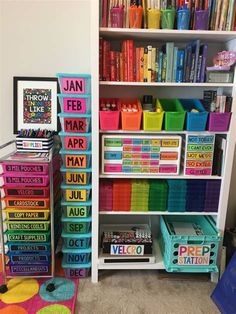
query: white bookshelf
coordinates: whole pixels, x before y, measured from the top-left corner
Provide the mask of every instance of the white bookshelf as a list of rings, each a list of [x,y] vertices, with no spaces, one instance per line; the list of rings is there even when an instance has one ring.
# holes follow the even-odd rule
[[[126,263],[104,264],[100,254],[100,245],[99,241],[100,235],[99,225],[102,223],[132,221],[139,219],[149,218],[158,219],[160,215],[211,215],[215,220],[217,225],[222,235],[225,227],[225,223],[234,152],[234,145],[229,145],[235,141],[236,127],[236,96],[233,100],[231,122],[229,132],[215,132],[217,134],[225,134],[227,137],[227,147],[225,157],[225,163],[222,176],[186,176],[182,174],[173,176],[141,175],[130,175],[125,177],[134,178],[203,179],[212,179],[221,180],[221,191],[219,201],[218,213],[206,212],[112,212],[99,211],[99,178],[124,178],[124,175],[114,174],[115,175],[100,174],[99,162],[100,154],[99,135],[108,133],[117,134],[191,134],[187,131],[169,132],[123,131],[124,130],[113,131],[99,131],[99,96],[102,97],[122,96],[139,97],[146,92],[160,98],[171,94],[172,98],[181,98],[182,94],[188,93],[188,98],[201,98],[202,90],[209,89],[222,91],[232,95],[236,95],[236,74],[233,83],[148,83],[136,82],[99,82],[99,35],[114,42],[126,39],[133,39],[140,42],[162,42],[173,41],[182,44],[197,39],[208,43],[210,48],[209,53],[208,65],[210,65],[214,53],[231,47],[236,47],[236,32],[228,31],[189,31],[167,30],[129,29],[99,28],[99,5],[97,0],[94,4],[91,8],[91,43],[92,57],[91,61],[92,77],[92,97],[93,111],[92,127],[93,137],[92,141],[93,153],[93,176],[92,181],[93,185],[92,198],[93,202],[92,207],[92,231],[93,235],[92,250],[92,282],[97,282],[98,278],[99,270],[126,269],[165,269],[158,245],[156,243],[156,262],[152,264],[148,263],[137,264],[135,263]],[[205,131],[204,134],[214,134],[214,132],[210,132]],[[212,278],[217,276],[212,272]]]

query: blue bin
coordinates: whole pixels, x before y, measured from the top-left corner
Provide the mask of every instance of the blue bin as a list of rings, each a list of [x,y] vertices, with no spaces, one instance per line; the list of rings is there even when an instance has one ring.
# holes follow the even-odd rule
[[[186,130],[191,131],[202,131],[206,130],[207,119],[208,117],[208,113],[204,108],[202,104],[199,100],[195,99],[180,99],[180,101],[185,111],[187,112],[186,117],[186,121],[185,126]],[[192,108],[198,110],[198,112],[191,112]]]

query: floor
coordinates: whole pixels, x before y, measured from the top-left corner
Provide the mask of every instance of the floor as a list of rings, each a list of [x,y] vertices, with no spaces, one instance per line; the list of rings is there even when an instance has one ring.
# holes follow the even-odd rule
[[[76,305],[75,314],[169,314],[216,314],[220,313],[211,299],[210,295],[215,286],[205,275],[201,277],[184,277],[184,275],[177,277],[155,271],[107,271],[101,273],[99,282],[96,284],[91,284],[91,278],[85,279],[80,281],[79,286],[78,301]]]

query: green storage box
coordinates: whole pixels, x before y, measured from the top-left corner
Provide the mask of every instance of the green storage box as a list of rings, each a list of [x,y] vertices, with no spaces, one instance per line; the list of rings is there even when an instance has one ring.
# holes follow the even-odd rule
[[[168,131],[182,131],[184,127],[185,117],[186,112],[184,110],[179,100],[175,99],[160,99],[160,102],[164,112],[165,112],[164,123],[164,129]]]

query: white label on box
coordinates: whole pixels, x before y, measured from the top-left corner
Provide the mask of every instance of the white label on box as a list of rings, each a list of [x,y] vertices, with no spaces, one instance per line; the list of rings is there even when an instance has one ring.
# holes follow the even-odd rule
[[[43,147],[43,146],[42,142],[38,141],[23,141],[23,147],[24,149],[29,148],[33,148],[42,149]]]
[[[192,265],[209,265],[210,259],[210,251],[211,247],[208,245],[180,245],[178,249],[178,265],[187,265],[185,266]]]
[[[110,254],[113,255],[144,255],[144,245],[125,245],[111,244],[110,250]]]

